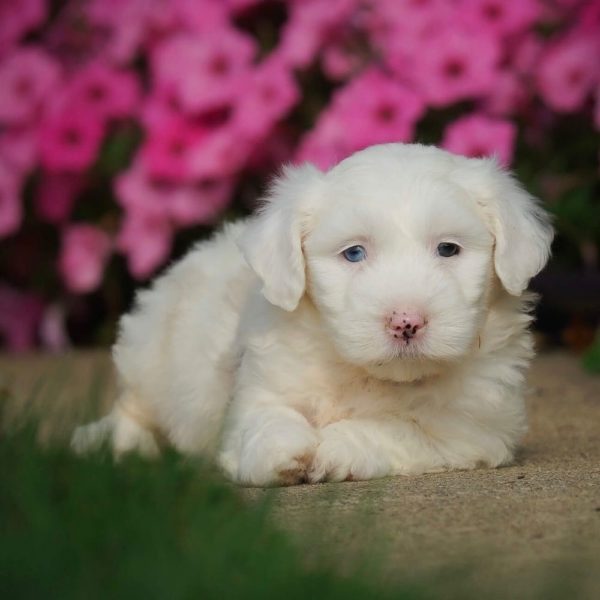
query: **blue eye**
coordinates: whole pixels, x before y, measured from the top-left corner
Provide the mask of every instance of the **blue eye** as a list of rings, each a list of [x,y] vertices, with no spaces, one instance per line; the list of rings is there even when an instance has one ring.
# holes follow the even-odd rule
[[[366,259],[366,251],[364,247],[360,245],[356,245],[345,249],[342,253],[345,259],[351,262],[360,262]]]

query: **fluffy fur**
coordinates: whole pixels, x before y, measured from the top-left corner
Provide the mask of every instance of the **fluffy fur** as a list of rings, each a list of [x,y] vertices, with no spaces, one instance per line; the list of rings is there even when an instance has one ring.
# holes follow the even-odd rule
[[[140,295],[132,313],[123,317],[114,355],[121,391],[112,413],[97,423],[77,429],[72,442],[76,450],[85,450],[109,437],[117,454],[135,448],[149,455],[158,452],[154,434],[158,432],[181,452],[214,457],[230,478],[242,484],[259,486],[360,479],[507,464],[527,425],[522,392],[525,369],[532,355],[527,283],[548,260],[552,231],[547,217],[535,200],[492,160],[468,159],[422,145],[389,144],[361,150],[324,174],[310,165],[284,168],[256,217],[227,226],[210,241],[199,245]],[[406,311],[423,316],[427,325],[410,340],[390,335],[390,315]],[[344,259],[341,251],[358,243],[366,249],[367,259],[355,264]],[[439,257],[436,246],[444,241],[460,245],[459,255]]]

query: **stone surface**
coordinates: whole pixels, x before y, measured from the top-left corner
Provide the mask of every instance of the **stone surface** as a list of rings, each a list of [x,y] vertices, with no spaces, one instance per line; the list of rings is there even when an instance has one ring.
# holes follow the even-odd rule
[[[519,579],[527,590],[534,573],[558,596],[565,569],[575,572],[583,587],[577,594],[582,597],[600,597],[600,378],[583,373],[576,358],[563,352],[544,353],[536,359],[530,371],[528,401],[531,428],[514,465],[503,468],[383,479],[378,481],[296,486],[274,490],[246,489],[241,493],[251,501],[270,496],[275,520],[305,543],[309,543],[341,565],[354,565],[356,556],[378,563],[383,577],[425,572],[452,565],[454,574],[458,565],[468,562],[471,566],[464,579],[483,585],[488,580],[527,574]],[[52,375],[37,396],[45,414],[58,415],[52,427],[62,427],[65,432],[84,414],[91,393],[99,406],[106,405],[115,391],[106,353],[81,353],[65,357],[0,357],[0,384],[22,403],[47,375]],[[524,591],[511,587],[511,598]]]

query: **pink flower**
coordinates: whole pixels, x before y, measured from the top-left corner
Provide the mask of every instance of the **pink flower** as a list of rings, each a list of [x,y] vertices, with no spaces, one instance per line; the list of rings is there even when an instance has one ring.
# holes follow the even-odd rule
[[[172,122],[183,118],[182,112],[178,101],[173,92],[165,89],[159,89],[153,88],[150,92],[144,99],[139,116],[142,124],[148,129],[160,129],[168,125]]]
[[[21,292],[4,284],[0,284],[0,334],[9,350],[13,352],[25,352],[33,349],[36,342],[36,334],[43,310],[43,303],[39,297],[30,293]]]
[[[480,157],[495,156],[500,163],[507,166],[511,163],[516,135],[516,127],[512,122],[498,119],[493,119],[481,114],[473,114],[454,121],[445,130],[441,146],[447,150],[469,157]]]
[[[138,158],[127,170],[119,174],[114,181],[114,189],[117,201],[125,210],[128,215],[134,215],[152,216],[164,221],[168,221],[168,214],[166,196],[174,185],[152,179],[149,174],[144,161]]]
[[[310,162],[325,170],[333,166],[351,153],[350,145],[347,140],[344,125],[335,113],[330,109],[321,112],[316,126],[303,137],[297,149],[294,161],[298,163]]]
[[[335,109],[344,125],[346,136],[353,151],[375,143],[407,141],[412,139],[416,122],[423,115],[425,107],[423,101],[414,91],[383,74],[383,73],[372,68],[355,78],[344,88],[335,94],[334,102]]]
[[[0,55],[20,40],[22,36],[40,25],[47,18],[47,4],[46,0],[20,0],[16,2],[5,0],[0,5]]]
[[[198,224],[213,224],[230,202],[233,189],[233,180],[222,179],[224,180],[205,180],[192,185],[180,186],[172,192],[168,206],[169,214],[173,223],[178,226],[188,226]]]
[[[484,95],[492,89],[496,74],[496,69],[500,56],[499,42],[491,32],[476,29],[470,30],[460,27],[458,23],[448,23],[445,27],[433,28],[419,45],[418,51],[414,53],[411,75],[417,88],[426,100],[433,106],[444,106],[457,101]]]
[[[281,124],[276,126],[263,142],[257,145],[254,152],[249,155],[245,165],[245,168],[252,172],[261,174],[266,173],[273,173],[283,164],[288,163],[293,160],[296,149],[297,140],[293,130],[284,124]]]
[[[64,172],[44,172],[37,188],[35,197],[36,205],[36,212],[41,219],[53,224],[64,223],[69,217],[76,199],[84,185],[84,180],[80,173]]]
[[[457,0],[457,10],[464,16],[467,23],[475,28],[481,28],[494,34],[504,36],[514,34],[528,29],[540,18],[542,10],[538,0],[521,0],[514,2],[503,0]]]
[[[592,90],[595,84],[600,78],[600,63],[598,59],[600,47],[597,38],[573,36],[547,46],[542,56],[537,72],[537,85],[542,97],[547,104],[556,111],[567,112],[579,109]]]
[[[244,92],[239,98],[235,105],[231,125],[239,134],[253,139],[265,137],[276,123],[287,115],[293,106],[298,102],[300,95],[298,87],[290,70],[281,63],[274,61],[266,61],[255,69],[247,78],[244,85]]]
[[[580,10],[576,20],[576,29],[585,35],[597,36],[600,31],[600,2],[597,0],[593,0],[590,2],[581,2]]]
[[[167,179],[173,181],[184,181],[189,180],[192,172],[191,163],[194,149],[198,147],[206,136],[206,131],[202,127],[186,121],[181,118],[174,118],[169,121],[164,121],[148,131],[148,136],[141,150],[141,155],[150,177]]]
[[[89,0],[84,5],[83,9],[90,23],[103,32],[108,32],[108,40],[102,51],[106,58],[119,64],[123,64],[131,61],[139,50],[147,44],[151,44],[173,31],[177,25],[177,16],[172,2],[165,2],[165,0]]]
[[[19,229],[22,219],[22,203],[20,195],[22,182],[19,177],[11,167],[2,161],[0,161],[0,238],[5,237],[14,233]]]
[[[226,4],[229,10],[231,10],[235,14],[254,7],[261,4],[265,0],[215,0],[219,2],[223,1],[223,4]],[[193,2],[195,0],[186,0],[189,2]]]
[[[203,143],[194,148],[190,154],[190,167],[193,177],[197,179],[218,179],[232,177],[244,167],[253,151],[253,141],[243,135],[233,126],[224,126],[214,130],[204,139]]]
[[[78,110],[88,113],[99,119],[124,118],[132,115],[137,108],[140,100],[140,86],[136,76],[131,72],[116,69],[100,63],[94,63],[78,71],[68,87],[64,101],[71,106],[76,106]]]
[[[104,125],[98,118],[78,112],[63,110],[48,116],[42,124],[40,132],[40,149],[42,165],[50,171],[80,171],[89,168],[96,159],[104,134]]]
[[[576,8],[586,0],[554,0],[553,4],[557,4],[561,8],[565,10],[571,10]]]
[[[358,76],[335,94],[329,109],[322,112],[314,130],[307,135],[300,145],[296,158],[301,161],[309,160],[324,168],[331,166],[336,161],[355,151],[375,143],[409,141],[413,137],[415,124],[422,115],[425,107],[422,100],[415,92],[377,70],[371,69]]]
[[[143,162],[138,159],[129,170],[118,176],[115,185],[115,191],[119,202],[125,210],[127,215],[133,218],[132,223],[160,221],[172,225],[183,226],[201,223],[212,223],[229,202],[233,186],[233,179],[206,179],[184,184],[176,184],[154,179],[150,176]]]
[[[495,84],[489,95],[484,98],[482,105],[487,113],[494,116],[510,116],[518,113],[527,103],[529,99],[529,92],[525,82],[512,71],[507,69],[497,73]]]
[[[152,57],[152,69],[155,82],[157,87],[174,93],[185,111],[196,112],[213,109],[232,103],[242,90],[240,85],[243,76],[247,73],[256,51],[255,43],[248,37],[230,28],[222,28],[197,37],[183,34],[175,35],[167,39],[156,48]]]
[[[63,231],[61,249],[58,261],[58,269],[68,289],[76,293],[88,293],[97,289],[100,284],[105,266],[111,251],[111,240],[105,232],[91,225],[78,224],[69,226]]]
[[[181,28],[200,34],[204,34],[227,26],[229,14],[228,0],[171,0],[173,9]]]
[[[28,127],[26,128],[16,127],[4,129],[0,134],[0,162],[3,162],[21,176],[24,176],[31,172],[37,164],[38,158],[38,133],[36,128]]]
[[[339,40],[334,43],[327,45],[324,49],[321,56],[322,67],[325,74],[332,80],[344,80],[361,70],[366,61],[366,57],[362,56],[355,49],[351,47],[350,40],[346,46],[343,40]]]
[[[314,59],[323,45],[330,40],[331,34],[338,28],[343,26],[350,18],[357,6],[357,0],[329,0],[325,2],[318,0],[304,0],[297,2],[292,2],[290,6],[290,14],[281,34],[281,41],[276,51],[278,58],[291,67],[300,68],[306,68]]]
[[[127,256],[129,270],[136,279],[144,279],[151,275],[167,258],[171,249],[173,228],[169,221],[151,212],[147,213],[133,212],[125,215],[122,226],[117,238],[117,248]]]
[[[365,28],[372,44],[382,57],[383,61],[396,72],[404,76],[411,71],[415,55],[419,51],[422,44],[427,42],[427,38],[430,32],[447,26],[447,22],[451,21],[454,16],[453,4],[444,0],[379,0],[372,4],[363,19]]]
[[[56,91],[60,78],[60,69],[53,59],[42,51],[33,47],[27,47],[18,50],[6,58],[0,65],[0,123],[21,124],[27,123],[37,117],[43,103]]]
[[[600,85],[598,85],[596,89],[595,95],[594,112],[594,122],[597,130],[600,131]]]
[[[43,348],[51,352],[63,352],[69,348],[70,344],[69,337],[66,328],[66,320],[65,307],[60,304],[51,304],[45,308],[39,326],[39,337]]]
[[[528,32],[515,41],[514,45],[510,49],[511,55],[510,60],[511,68],[519,74],[529,77],[538,65],[541,55],[544,50],[544,42],[541,37],[534,33]]]

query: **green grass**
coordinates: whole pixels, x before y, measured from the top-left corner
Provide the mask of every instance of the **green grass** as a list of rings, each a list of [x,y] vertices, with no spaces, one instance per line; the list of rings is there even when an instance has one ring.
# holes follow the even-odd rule
[[[421,598],[412,588],[383,591],[356,576],[344,578],[325,567],[310,566],[290,540],[277,530],[269,519],[269,500],[244,504],[237,491],[209,469],[170,453],[152,464],[131,456],[115,465],[106,451],[81,460],[63,448],[38,448],[32,427],[4,436],[0,442],[0,530],[0,595],[4,598],[237,598]]]
[[[272,502],[278,498],[277,489],[256,494],[252,501],[209,466],[168,451],[159,459],[151,462],[129,455],[116,464],[107,450],[83,458],[75,456],[65,445],[73,415],[63,414],[57,401],[67,382],[57,375],[32,382],[25,426],[12,419],[0,426],[0,599],[31,598],[134,599],[233,598],[333,599],[508,598],[576,598],[586,575],[584,564],[574,570],[566,563],[528,583],[520,574],[519,594],[507,579],[474,590],[471,578],[494,552],[482,551],[481,557],[461,560],[461,549],[456,548],[456,563],[427,574],[416,574],[421,562],[416,554],[413,564],[398,565],[392,580],[380,566],[390,564],[385,541],[376,526],[394,530],[394,525],[368,521],[377,512],[364,505],[346,523],[337,517],[336,525],[355,531],[356,548],[327,542],[327,526],[333,517],[321,502],[310,515],[303,536],[280,532],[273,518]],[[81,410],[94,409],[103,393],[103,373],[93,378]],[[0,405],[10,405],[10,386],[0,389]],[[332,500],[349,488],[333,485],[326,489]],[[48,421],[52,422],[53,442],[48,444]],[[44,416],[38,428],[34,414]]]

